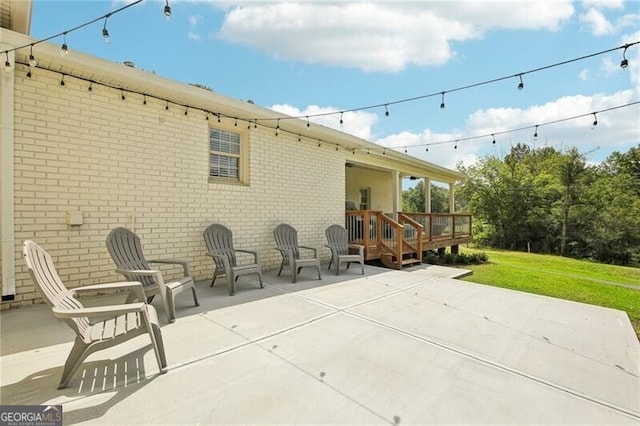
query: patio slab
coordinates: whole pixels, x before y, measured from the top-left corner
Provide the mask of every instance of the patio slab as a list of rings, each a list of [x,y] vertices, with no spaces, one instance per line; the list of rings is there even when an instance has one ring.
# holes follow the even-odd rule
[[[177,300],[177,322],[161,324],[169,365],[168,373],[160,376],[148,339],[144,336],[90,356],[65,390],[55,389],[74,336],[64,324],[52,318],[49,308],[43,305],[1,312],[0,404],[63,404],[65,424],[156,424],[267,423],[338,424],[483,423],[536,424],[549,423],[636,424],[640,423],[640,345],[624,312],[453,280],[466,270],[423,266],[396,272],[368,266],[364,276],[349,270],[338,277],[323,270],[323,280],[305,279],[293,285],[288,276],[276,277],[274,271],[265,273],[265,288],[260,290],[254,280],[239,279],[235,296],[230,297],[223,282],[211,288],[207,281],[197,282],[201,306],[193,307],[187,298]]]

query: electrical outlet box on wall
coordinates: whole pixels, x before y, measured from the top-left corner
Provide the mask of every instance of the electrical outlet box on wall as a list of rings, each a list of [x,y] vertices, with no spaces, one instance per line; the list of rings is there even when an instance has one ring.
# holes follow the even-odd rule
[[[83,213],[80,211],[75,211],[71,212],[67,212],[67,224],[70,226],[79,226],[83,224]]]

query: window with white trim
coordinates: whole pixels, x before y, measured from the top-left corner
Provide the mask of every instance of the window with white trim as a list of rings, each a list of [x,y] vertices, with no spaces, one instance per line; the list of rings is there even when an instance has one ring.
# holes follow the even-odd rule
[[[221,181],[245,183],[246,153],[246,149],[244,145],[244,136],[242,133],[225,130],[218,128],[210,128],[209,147],[209,179],[215,181],[219,180]]]
[[[371,205],[370,201],[371,195],[371,189],[367,187],[368,188],[360,188],[359,193],[360,191],[360,201],[359,206],[360,210],[369,210]]]

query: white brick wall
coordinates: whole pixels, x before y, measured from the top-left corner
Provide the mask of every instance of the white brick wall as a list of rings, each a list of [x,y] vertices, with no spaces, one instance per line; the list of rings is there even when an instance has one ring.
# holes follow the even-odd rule
[[[21,242],[30,238],[45,248],[53,257],[62,280],[70,287],[119,280],[105,246],[105,236],[116,226],[131,227],[140,235],[147,257],[178,257],[190,259],[195,279],[209,278],[212,272],[212,263],[206,256],[202,232],[210,223],[221,222],[233,230],[236,246],[258,250],[265,268],[275,268],[281,262],[273,241],[272,230],[278,223],[287,222],[297,228],[301,244],[317,247],[325,260],[329,254],[324,247],[324,230],[330,223],[343,223],[345,192],[345,152],[282,133],[277,137],[271,129],[250,127],[250,186],[208,183],[208,124],[203,113],[195,110],[185,116],[183,107],[171,106],[166,112],[165,103],[148,97],[144,106],[141,95],[126,93],[123,101],[119,91],[94,84],[92,92],[87,91],[88,83],[67,77],[64,86],[60,86],[60,75],[36,69],[31,79],[16,71],[15,112],[15,199],[16,301],[11,305],[29,303],[39,299],[22,260]],[[68,211],[82,211],[84,224],[78,227],[67,227],[66,220]],[[180,269],[162,269],[171,275]]]

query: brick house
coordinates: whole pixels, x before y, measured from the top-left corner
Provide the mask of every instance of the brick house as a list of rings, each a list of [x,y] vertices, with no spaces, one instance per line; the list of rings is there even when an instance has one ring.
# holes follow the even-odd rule
[[[274,247],[272,229],[283,221],[297,228],[301,240],[320,249],[323,258],[328,260],[329,252],[323,250],[325,228],[332,223],[345,224],[345,201],[355,204],[359,211],[400,212],[401,179],[412,176],[453,185],[463,177],[460,173],[379,146],[340,131],[294,119],[256,105],[165,78],[142,70],[77,52],[61,58],[59,45],[45,42],[32,47],[38,61],[37,67],[28,67],[29,48],[11,50],[37,41],[29,37],[30,3],[1,0],[2,16],[0,46],[13,68],[1,72],[0,220],[3,309],[39,300],[20,255],[23,239],[34,239],[52,255],[63,280],[69,287],[120,280],[105,247],[105,237],[116,225],[132,228],[140,235],[148,256],[179,257],[191,259],[194,278],[203,279],[211,275],[212,262],[206,257],[202,231],[212,222],[221,222],[233,230],[236,245],[258,249],[266,269],[278,266],[280,258]]]

